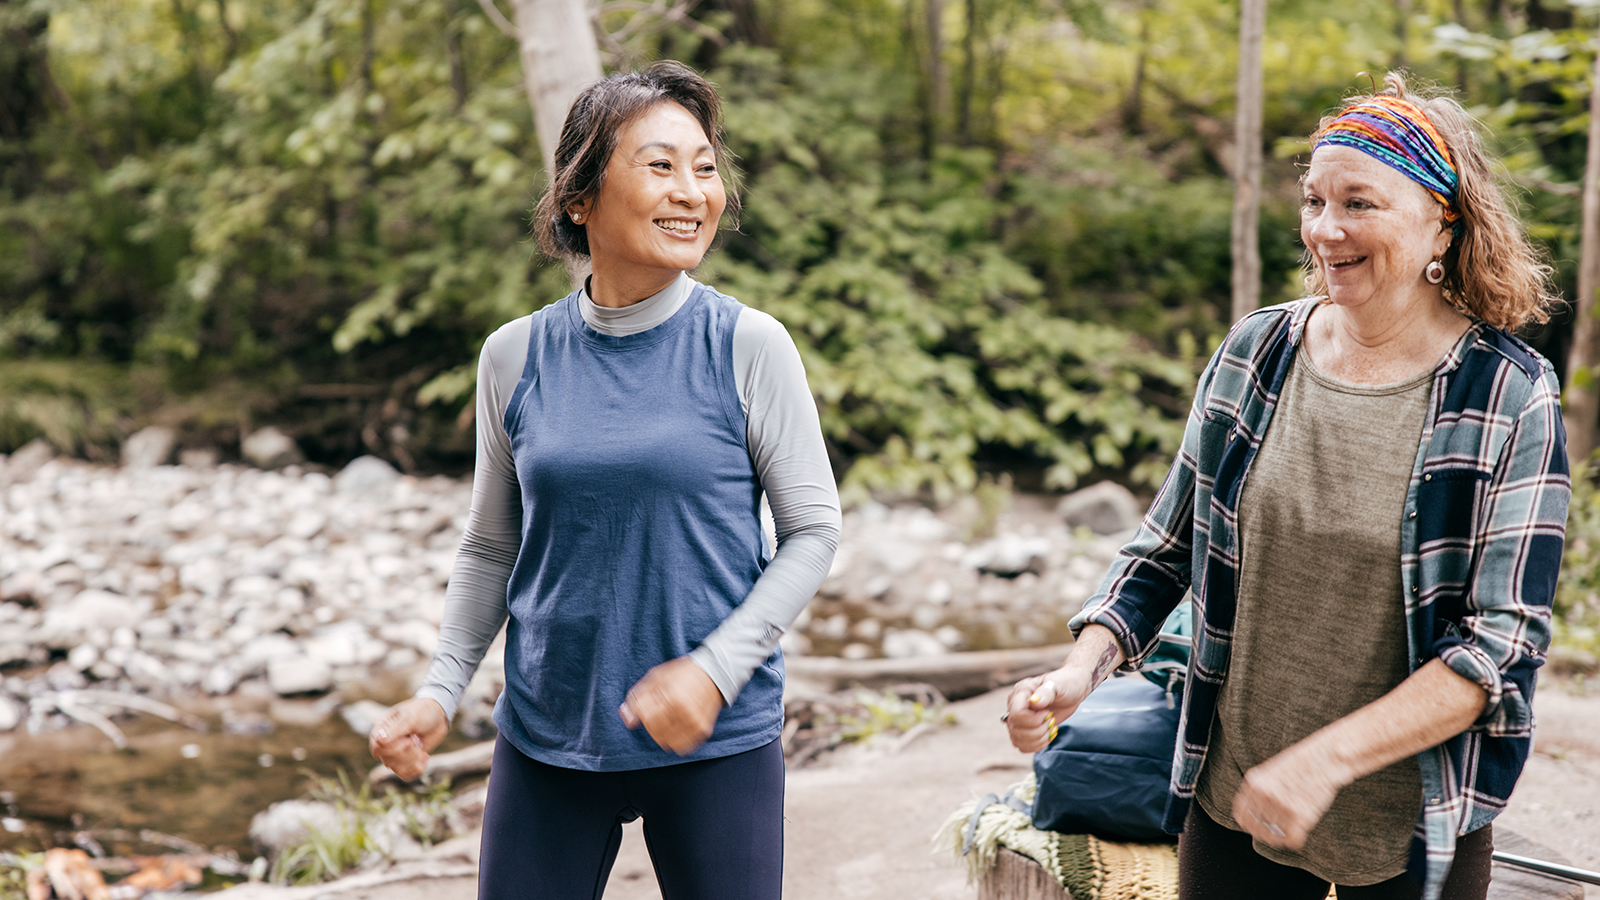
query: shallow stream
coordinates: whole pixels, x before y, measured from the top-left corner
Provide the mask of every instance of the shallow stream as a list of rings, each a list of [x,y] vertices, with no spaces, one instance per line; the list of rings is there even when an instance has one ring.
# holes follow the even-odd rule
[[[338,699],[288,700],[232,696],[221,701],[195,700],[185,709],[207,721],[204,733],[146,715],[116,720],[128,739],[128,747],[118,751],[107,736],[86,725],[47,729],[30,736],[24,727],[0,736],[0,850],[35,852],[51,846],[85,845],[91,838],[110,856],[167,851],[158,838],[171,835],[247,861],[256,855],[248,835],[251,817],[273,803],[304,794],[316,778],[335,778],[342,770],[358,785],[374,764],[363,738],[337,713]],[[471,742],[454,733],[443,750]],[[159,834],[132,839],[146,828]]]

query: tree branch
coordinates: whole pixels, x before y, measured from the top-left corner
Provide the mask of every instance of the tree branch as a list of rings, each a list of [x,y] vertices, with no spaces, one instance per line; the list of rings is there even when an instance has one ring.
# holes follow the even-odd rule
[[[493,0],[476,0],[484,13],[499,30],[513,39],[520,40],[520,34],[516,28],[498,9]]]

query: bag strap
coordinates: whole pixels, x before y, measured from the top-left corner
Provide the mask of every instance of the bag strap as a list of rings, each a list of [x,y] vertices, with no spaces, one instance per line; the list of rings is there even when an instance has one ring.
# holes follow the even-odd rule
[[[969,818],[964,831],[962,855],[967,855],[971,850],[978,825],[981,817],[988,807],[995,805],[1004,805],[1031,818],[1033,804],[1018,797],[1013,788],[1002,795],[990,793],[983,796],[978,802]]]

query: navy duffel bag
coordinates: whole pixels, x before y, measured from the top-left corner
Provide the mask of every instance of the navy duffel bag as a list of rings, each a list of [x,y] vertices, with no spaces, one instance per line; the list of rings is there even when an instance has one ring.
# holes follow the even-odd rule
[[[1099,686],[1061,727],[1055,741],[1035,755],[1033,764],[1038,788],[1032,809],[1032,823],[1037,829],[1066,833],[1086,833],[1112,840],[1146,842],[1172,839],[1162,828],[1178,727],[1179,709],[1169,702],[1168,692],[1143,677],[1133,675],[1111,679]]]

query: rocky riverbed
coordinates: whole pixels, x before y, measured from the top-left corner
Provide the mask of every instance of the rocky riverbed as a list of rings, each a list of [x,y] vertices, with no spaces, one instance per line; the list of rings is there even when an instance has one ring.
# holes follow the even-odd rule
[[[332,474],[291,465],[275,471],[236,465],[97,466],[53,457],[39,444],[0,461],[0,732],[22,727],[34,732],[68,723],[83,708],[115,707],[114,694],[169,698],[197,694],[333,695],[378,677],[416,679],[434,648],[449,573],[470,500],[469,480],[402,476],[381,460],[365,457]],[[938,512],[918,506],[891,508],[869,503],[846,514],[845,537],[829,579],[783,643],[790,654],[904,657],[1055,642],[1065,638],[1065,621],[1089,593],[1117,542],[1092,531],[1120,531],[1132,524],[1139,509],[1127,492],[1106,484],[1069,501],[1065,520],[1040,501],[969,501]],[[501,676],[492,652],[463,709],[463,728],[480,732]]]

